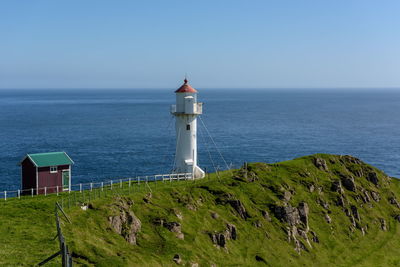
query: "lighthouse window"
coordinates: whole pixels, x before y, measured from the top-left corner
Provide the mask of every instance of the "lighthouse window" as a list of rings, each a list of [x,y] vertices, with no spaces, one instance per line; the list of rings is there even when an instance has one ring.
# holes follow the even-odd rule
[[[57,166],[51,166],[50,169],[50,173],[57,173]]]
[[[187,130],[190,130],[190,124],[187,124],[186,127]]]

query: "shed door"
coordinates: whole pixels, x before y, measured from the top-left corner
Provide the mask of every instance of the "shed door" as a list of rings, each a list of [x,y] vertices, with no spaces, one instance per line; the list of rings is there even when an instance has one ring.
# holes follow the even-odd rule
[[[64,171],[62,172],[63,188],[65,189],[69,189],[70,179],[70,174],[69,170]]]

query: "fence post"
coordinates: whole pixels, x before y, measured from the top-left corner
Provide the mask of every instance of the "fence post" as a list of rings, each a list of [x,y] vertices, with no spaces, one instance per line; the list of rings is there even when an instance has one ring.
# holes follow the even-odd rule
[[[44,188],[45,192],[45,196],[47,196],[47,187]]]
[[[131,178],[129,178],[129,184],[128,182],[130,188],[131,186]]]
[[[93,184],[91,182],[90,185],[90,191],[92,191]]]
[[[122,179],[120,179],[120,188],[122,188]]]
[[[57,197],[59,194],[59,187],[58,185],[56,191],[57,189]]]
[[[31,195],[33,199],[34,193],[33,195],[34,191],[34,190],[35,189],[31,188]]]
[[[4,191],[4,198],[6,202],[7,199],[7,191]]]
[[[113,181],[111,179],[110,183],[111,191],[113,186]]]
[[[20,190],[18,190],[18,197],[20,200]]]
[[[82,184],[80,184],[80,193],[82,193]]]
[[[137,177],[137,181],[138,185],[140,185],[140,181],[139,177]]]
[[[105,183],[101,182],[101,191],[103,191],[103,188],[104,184]]]

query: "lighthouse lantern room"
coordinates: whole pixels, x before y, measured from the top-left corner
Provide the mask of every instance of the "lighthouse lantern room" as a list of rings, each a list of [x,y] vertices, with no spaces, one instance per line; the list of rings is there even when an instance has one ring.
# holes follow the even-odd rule
[[[174,171],[177,173],[192,173],[194,178],[202,178],[206,175],[201,168],[197,166],[197,116],[202,114],[202,104],[204,103],[197,102],[197,91],[189,85],[186,78],[183,85],[175,91],[176,95],[176,105],[171,105],[171,113],[175,116],[176,122],[176,144],[175,167]]]

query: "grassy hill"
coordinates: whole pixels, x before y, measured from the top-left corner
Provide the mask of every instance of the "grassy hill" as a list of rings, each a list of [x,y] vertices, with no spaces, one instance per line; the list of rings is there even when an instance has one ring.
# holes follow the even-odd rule
[[[99,192],[93,201],[93,195],[87,210],[76,207],[67,208],[66,195],[7,200],[0,203],[0,265],[34,265],[57,251],[57,242],[51,239],[56,235],[54,216],[54,202],[62,199],[66,211],[72,223],[63,222],[62,228],[76,264],[91,266],[197,266],[306,266],[400,266],[399,248],[400,190],[399,180],[389,177],[381,171],[350,156],[317,154],[275,164],[252,163],[239,169],[215,174],[198,181],[162,182],[134,187],[129,191]],[[48,265],[57,265],[61,261],[58,259]]]

